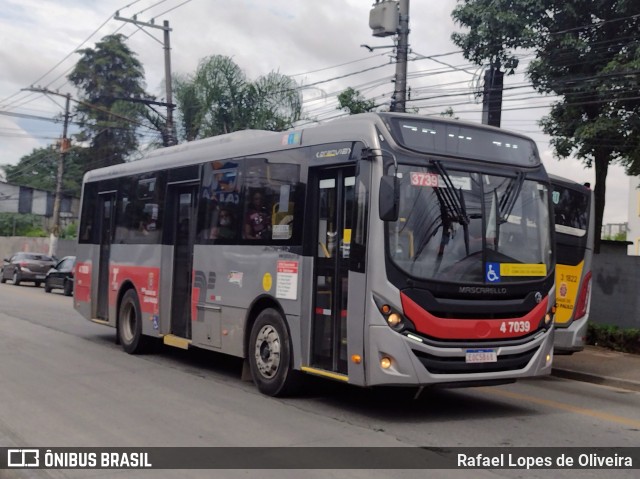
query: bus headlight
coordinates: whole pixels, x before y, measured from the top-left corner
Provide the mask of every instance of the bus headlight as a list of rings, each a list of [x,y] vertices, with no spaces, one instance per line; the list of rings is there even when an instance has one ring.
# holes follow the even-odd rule
[[[395,331],[400,332],[407,330],[415,331],[415,327],[411,321],[399,311],[377,296],[374,296],[374,301],[378,310],[383,317],[387,325]]]
[[[387,323],[393,328],[397,327],[402,321],[402,319],[400,315],[396,313],[392,313],[387,316]]]

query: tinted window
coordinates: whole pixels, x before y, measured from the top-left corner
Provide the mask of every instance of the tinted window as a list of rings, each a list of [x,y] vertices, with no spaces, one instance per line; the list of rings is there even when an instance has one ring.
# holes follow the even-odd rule
[[[242,236],[245,240],[264,242],[278,242],[292,239],[296,218],[296,195],[300,178],[300,166],[296,164],[272,163],[265,159],[247,159],[245,165],[245,177],[242,197],[243,209],[243,217]]]
[[[236,161],[215,161],[204,164],[203,169],[198,214],[198,241],[203,242],[235,242],[239,237],[241,224],[240,219],[240,163]]]
[[[88,183],[83,186],[82,207],[78,239],[80,243],[96,243],[95,239],[93,236],[93,223],[96,217],[96,204],[98,185],[97,183]]]
[[[154,172],[124,179],[121,184],[116,220],[115,243],[131,243],[154,244],[159,243],[161,235],[162,205],[164,193],[159,174]]]
[[[589,203],[590,191],[585,187],[577,187],[585,189],[577,190],[554,183],[552,198],[555,216],[556,232],[580,237],[585,235],[588,229],[589,213]]]

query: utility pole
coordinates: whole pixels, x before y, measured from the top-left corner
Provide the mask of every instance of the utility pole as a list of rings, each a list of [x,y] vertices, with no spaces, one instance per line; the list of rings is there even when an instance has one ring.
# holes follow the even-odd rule
[[[144,22],[138,21],[135,15],[132,19],[121,17],[118,10],[113,18],[125,22],[129,22],[139,27],[144,27],[155,28],[163,30],[163,41],[165,68],[166,106],[167,110],[165,130],[163,134],[164,143],[168,146],[177,145],[175,127],[173,117],[173,110],[175,106],[172,101],[171,59],[170,52],[170,35],[171,29],[168,21],[164,21],[162,26],[153,24],[153,19],[149,22]]]
[[[483,104],[482,119],[482,123],[493,126],[500,127],[501,121],[501,115],[504,73],[501,71],[499,62],[495,63],[492,62],[489,68],[484,75]]]
[[[50,229],[49,250],[48,252],[49,256],[55,256],[57,252],[58,241],[60,229],[60,215],[63,177],[64,171],[64,162],[70,146],[70,141],[67,136],[70,113],[70,94],[62,94],[42,88],[31,87],[24,90],[66,97],[65,106],[65,111],[62,138],[60,144],[56,178],[56,186],[54,200],[52,220],[52,225]]]
[[[396,49],[396,71],[394,83],[394,90],[390,107],[391,112],[406,112],[407,82],[407,58],[409,50],[408,36],[409,32],[409,0],[377,0],[370,12],[369,25],[373,32],[373,36],[384,37],[397,34]],[[366,45],[360,45],[372,51],[378,48],[388,48],[388,46],[378,47],[370,47]]]
[[[409,46],[408,44],[409,26],[409,0],[399,0],[399,24],[397,48],[396,61],[396,71],[395,86],[391,108],[391,111],[400,112],[406,112],[406,94],[407,72],[407,58]]]

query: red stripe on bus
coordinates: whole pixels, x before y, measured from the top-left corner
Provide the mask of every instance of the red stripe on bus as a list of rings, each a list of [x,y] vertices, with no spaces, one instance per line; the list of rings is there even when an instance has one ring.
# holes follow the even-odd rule
[[[143,313],[158,314],[160,267],[154,267],[136,266],[117,264],[112,263],[110,266],[109,283],[109,299],[110,307],[115,308],[117,299],[117,294],[121,287],[124,281],[130,281],[134,284],[140,304],[141,309]]]
[[[424,309],[403,293],[401,293],[401,300],[404,313],[414,324],[418,332],[434,338],[447,339],[494,339],[520,337],[535,332],[547,311],[548,303],[548,295],[525,316],[502,319],[471,319],[443,318],[435,316]]]
[[[74,290],[75,301],[78,302],[91,303],[91,275],[92,265],[88,262],[78,262],[75,267],[75,281]]]

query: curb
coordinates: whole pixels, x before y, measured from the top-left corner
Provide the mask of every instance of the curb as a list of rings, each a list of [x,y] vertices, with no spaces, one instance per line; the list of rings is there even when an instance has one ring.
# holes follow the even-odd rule
[[[553,368],[551,375],[562,378],[575,380],[624,389],[632,391],[640,392],[640,381],[637,381],[611,377],[600,376],[596,375],[568,369],[557,369]]]

